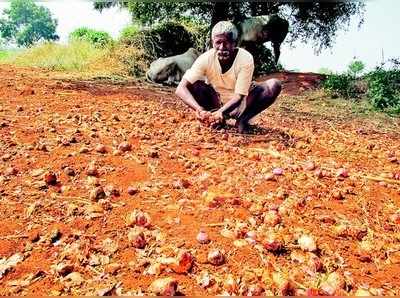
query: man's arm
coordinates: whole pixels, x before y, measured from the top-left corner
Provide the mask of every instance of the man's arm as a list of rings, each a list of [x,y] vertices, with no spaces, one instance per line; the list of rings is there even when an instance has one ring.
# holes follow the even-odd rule
[[[198,113],[199,113],[205,110],[196,102],[196,101],[190,92],[188,88],[189,81],[184,78],[183,78],[179,84],[175,92],[175,93],[178,97],[182,99],[183,102]]]
[[[234,94],[233,98],[227,102],[218,110],[211,114],[214,119],[214,122],[219,123],[217,122],[222,122],[224,118],[224,115],[227,115],[237,107],[238,107],[245,96],[240,94]]]
[[[227,114],[234,110],[235,108],[239,106],[241,102],[244,98],[246,96],[239,94],[234,94],[233,98],[231,99],[222,106],[219,110],[222,114]]]

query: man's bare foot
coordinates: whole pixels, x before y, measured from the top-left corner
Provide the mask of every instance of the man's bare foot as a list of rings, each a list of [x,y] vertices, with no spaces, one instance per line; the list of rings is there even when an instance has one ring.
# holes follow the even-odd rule
[[[242,121],[238,121],[236,124],[238,131],[241,134],[245,134],[249,133],[250,129],[250,127],[248,123],[249,122]]]

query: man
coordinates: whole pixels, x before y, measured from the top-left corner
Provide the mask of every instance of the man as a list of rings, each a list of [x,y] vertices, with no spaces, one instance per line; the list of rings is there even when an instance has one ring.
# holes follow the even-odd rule
[[[273,49],[274,53],[274,57],[275,65],[278,61],[280,56],[280,47],[287,35],[289,27],[289,22],[276,15],[272,15],[268,16],[262,16],[254,17],[247,19],[241,23],[240,23],[239,27],[241,34],[239,46],[247,50],[254,55],[257,50],[256,46],[267,42],[271,42]]]
[[[221,21],[212,28],[212,40],[213,48],[202,54],[184,75],[176,90],[176,95],[182,99],[188,106],[194,110],[199,120],[215,124],[223,124],[226,118],[234,118],[239,132],[244,133],[249,129],[249,120],[271,105],[275,101],[281,90],[281,84],[277,79],[271,79],[251,87],[254,68],[253,56],[245,50],[237,47],[238,33],[237,29],[231,22]]]

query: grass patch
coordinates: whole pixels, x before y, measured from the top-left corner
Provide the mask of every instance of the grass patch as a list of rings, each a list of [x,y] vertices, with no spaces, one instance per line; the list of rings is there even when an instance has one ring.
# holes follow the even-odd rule
[[[359,122],[359,127],[367,128],[372,128],[379,132],[386,133],[391,133],[398,134],[400,126],[400,118],[391,116],[382,111],[377,111],[368,100],[366,97],[348,100],[348,98],[340,97],[332,99],[326,93],[324,89],[320,89],[306,92],[300,96],[294,97],[279,103],[278,104],[282,111],[295,117],[302,117],[308,119],[315,119],[316,122],[347,123],[354,121]]]
[[[9,50],[0,50],[0,62],[4,61],[5,60],[11,55],[13,54],[13,51]]]
[[[54,71],[77,72],[83,74],[92,74],[99,75],[120,74],[123,72],[123,68],[117,60],[111,54],[112,48],[98,48],[86,41],[79,40],[75,40],[66,45],[62,45],[54,43],[46,43],[30,48],[9,56],[4,59],[3,63],[10,63],[18,66],[33,67],[38,67]]]
[[[2,60],[8,56],[8,53],[6,51],[0,50],[0,60]]]

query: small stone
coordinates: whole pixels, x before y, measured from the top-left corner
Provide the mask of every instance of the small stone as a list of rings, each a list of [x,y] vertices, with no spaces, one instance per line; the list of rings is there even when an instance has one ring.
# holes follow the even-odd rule
[[[46,144],[42,143],[39,143],[36,147],[37,150],[45,152],[48,152],[48,148],[47,148]]]
[[[397,212],[391,215],[390,218],[393,223],[400,225],[400,211],[398,212]]]
[[[318,178],[323,178],[324,176],[324,171],[323,171],[320,169],[316,169],[314,173],[314,175]]]
[[[191,184],[187,179],[181,178],[182,179],[178,179],[173,182],[172,185],[175,189],[184,189],[189,188]]]
[[[263,294],[264,290],[263,288],[258,285],[250,285],[248,288],[246,295],[247,296],[261,296]]]
[[[114,275],[122,268],[121,264],[116,263],[112,263],[106,266],[105,267],[104,271],[109,274]]]
[[[65,279],[70,285],[71,286],[77,286],[81,285],[84,281],[84,279],[80,273],[78,272],[73,272],[69,274],[65,277]]]

